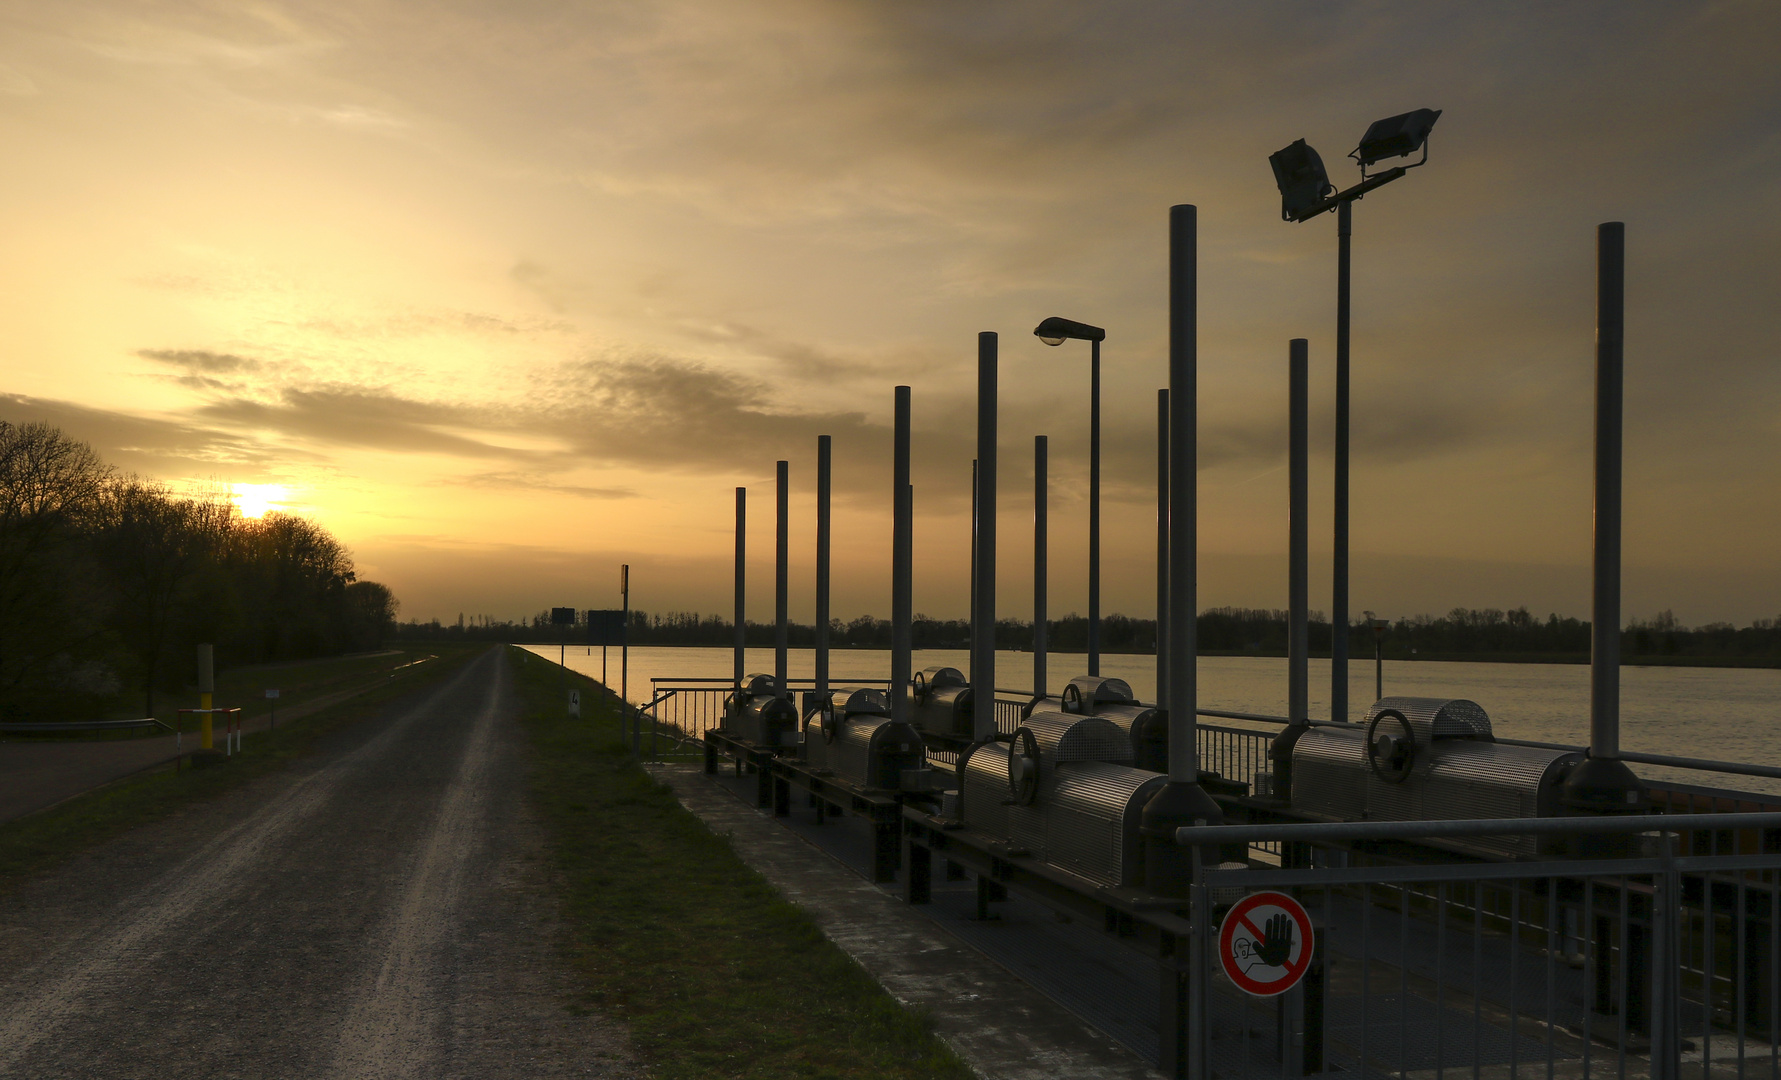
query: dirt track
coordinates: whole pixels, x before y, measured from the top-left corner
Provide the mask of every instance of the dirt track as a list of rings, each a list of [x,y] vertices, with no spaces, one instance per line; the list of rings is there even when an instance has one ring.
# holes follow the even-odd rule
[[[566,976],[556,955],[536,828],[524,813],[522,742],[503,658],[493,650],[442,685],[342,734],[306,764],[90,853],[0,902],[0,1077],[551,1077],[632,1075],[620,1033],[599,1019],[566,1010]]]

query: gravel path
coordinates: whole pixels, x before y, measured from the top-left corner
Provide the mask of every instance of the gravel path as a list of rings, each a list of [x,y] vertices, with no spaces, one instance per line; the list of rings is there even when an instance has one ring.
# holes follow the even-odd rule
[[[556,951],[540,837],[523,804],[523,741],[503,655],[493,649],[443,685],[395,704],[378,718],[332,736],[324,750],[300,766],[88,853],[0,901],[0,1077],[351,1077],[635,1077],[620,1029],[568,1008],[568,976]]]

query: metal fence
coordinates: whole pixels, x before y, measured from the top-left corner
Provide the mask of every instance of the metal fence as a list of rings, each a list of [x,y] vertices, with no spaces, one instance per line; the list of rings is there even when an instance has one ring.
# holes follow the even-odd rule
[[[1195,946],[1180,970],[1192,983],[1179,1072],[1193,1077],[1254,1078],[1340,1073],[1363,1076],[1624,1077],[1781,1078],[1781,935],[1781,854],[1680,855],[1677,832],[1626,838],[1633,856],[1517,863],[1392,864],[1314,841],[1299,842],[1300,867],[1203,871],[1193,904]],[[1311,964],[1298,987],[1273,999],[1244,994],[1223,972],[1218,931],[1223,907],[1258,888],[1285,891],[1301,901],[1317,926]],[[1292,843],[1278,826],[1266,841]]]
[[[733,687],[728,680],[653,678],[651,701],[638,707],[639,734],[645,743],[654,735],[659,747],[703,739],[704,731],[723,726],[725,699]],[[1198,724],[1200,767],[1230,779],[1250,784],[1256,774],[1269,770],[1267,750],[1276,731],[1206,724]],[[1031,699],[1014,691],[1000,691],[994,705],[997,733],[1011,736],[1021,723],[1021,714]],[[948,765],[957,754],[934,750],[929,757]]]
[[[1253,783],[1257,774],[1270,772],[1269,748],[1278,731],[1265,731],[1202,723],[1197,725],[1198,768],[1213,772],[1228,780]]]
[[[653,735],[659,747],[700,740],[707,730],[721,727],[724,722],[724,701],[734,687],[728,680],[653,678],[651,700],[637,707],[636,715],[640,737],[646,745]],[[994,704],[997,732],[1010,736],[1021,723],[1021,713],[1029,699],[998,697]],[[955,754],[938,752],[941,760],[956,758]],[[794,695],[799,691],[798,680],[792,680]]]
[[[722,727],[725,719],[725,701],[733,686],[727,681],[718,686],[676,679],[652,679],[651,701],[635,710],[635,719],[640,747],[653,758],[688,743],[702,741],[705,731]]]

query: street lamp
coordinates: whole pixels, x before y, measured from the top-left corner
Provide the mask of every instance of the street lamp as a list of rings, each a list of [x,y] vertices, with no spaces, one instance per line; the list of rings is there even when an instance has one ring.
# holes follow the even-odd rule
[[[1050,317],[1040,323],[1033,333],[1046,345],[1057,346],[1070,339],[1085,340],[1091,342],[1091,417],[1089,503],[1088,675],[1099,675],[1099,599],[1100,531],[1099,511],[1100,497],[1100,347],[1105,335],[1105,329],[1058,317]]]
[[[1282,198],[1282,218],[1301,223],[1333,209],[1337,211],[1339,248],[1337,294],[1334,534],[1333,552],[1331,704],[1334,721],[1348,721],[1347,663],[1349,658],[1348,611],[1349,545],[1350,285],[1352,205],[1368,193],[1399,178],[1409,170],[1427,163],[1427,140],[1441,110],[1421,109],[1373,122],[1350,157],[1362,167],[1362,182],[1336,193],[1317,152],[1301,138],[1269,157]],[[1422,159],[1369,176],[1367,168],[1391,157],[1405,157],[1420,150]]]

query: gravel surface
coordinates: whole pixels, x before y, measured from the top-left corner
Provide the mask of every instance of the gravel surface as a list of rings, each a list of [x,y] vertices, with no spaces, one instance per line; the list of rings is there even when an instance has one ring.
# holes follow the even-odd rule
[[[642,1075],[630,1059],[622,1028],[570,1008],[569,975],[559,955],[540,835],[524,806],[524,739],[501,650],[491,650],[446,683],[390,706],[380,717],[331,736],[322,752],[296,767],[87,853],[0,901],[0,1077],[210,1077],[628,1077]]]

